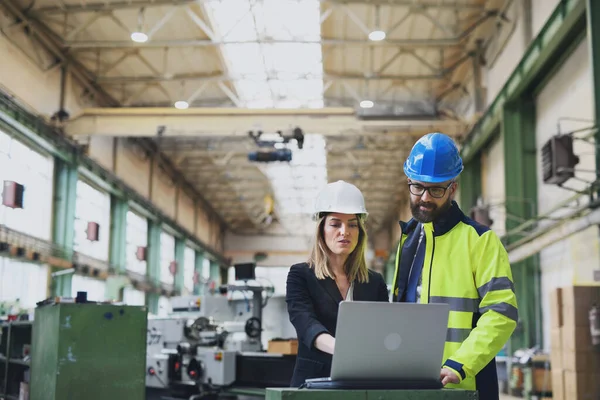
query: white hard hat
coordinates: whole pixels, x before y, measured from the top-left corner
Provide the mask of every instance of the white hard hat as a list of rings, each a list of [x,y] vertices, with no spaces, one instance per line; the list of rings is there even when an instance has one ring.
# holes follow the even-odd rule
[[[364,197],[359,189],[354,185],[341,180],[329,184],[323,188],[317,197],[315,204],[315,208],[313,217],[316,221],[320,213],[325,212],[332,212],[346,214],[363,214],[366,219],[368,214],[365,205]]]

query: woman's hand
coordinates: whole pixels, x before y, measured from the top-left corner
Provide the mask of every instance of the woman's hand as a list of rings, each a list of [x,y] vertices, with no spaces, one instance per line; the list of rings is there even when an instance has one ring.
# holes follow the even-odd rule
[[[323,333],[318,336],[317,337],[315,341],[315,347],[320,350],[326,353],[332,354],[334,353],[335,343],[335,338],[330,335],[331,334],[326,333]]]

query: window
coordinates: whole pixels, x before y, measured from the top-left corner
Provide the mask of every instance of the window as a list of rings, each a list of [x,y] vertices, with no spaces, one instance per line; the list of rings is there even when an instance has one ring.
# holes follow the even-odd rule
[[[210,259],[206,258],[203,258],[202,269],[202,279],[206,281],[210,279]]]
[[[145,293],[132,287],[125,287],[123,293],[123,302],[128,305],[143,306],[145,305]]]
[[[167,284],[174,284],[174,277],[170,271],[170,264],[175,258],[175,241],[173,236],[163,231],[161,232],[160,267],[160,281]]]
[[[146,261],[141,261],[137,259],[137,251],[139,246],[147,247],[148,223],[146,219],[131,211],[128,211],[127,215],[126,230],[126,266],[127,270],[141,274],[145,276],[147,269],[147,265]]]
[[[48,266],[35,264],[15,260],[8,258],[0,257],[0,303],[5,302],[11,304],[18,301],[18,308],[33,311],[36,306],[36,303],[47,298],[48,274]]]
[[[23,197],[23,209],[17,208],[13,209],[5,206],[0,206],[0,223],[18,231],[46,240],[50,240],[52,232],[52,219],[53,177],[54,165],[52,157],[43,155],[29,148],[20,142],[0,131],[0,185],[6,180],[14,181],[25,186]]]
[[[87,299],[90,301],[104,301],[106,296],[106,283],[100,280],[85,276],[73,275],[72,280],[72,296],[76,297],[79,291],[87,292]]]
[[[111,208],[110,195],[97,190],[81,180],[77,182],[77,194],[75,218],[74,250],[99,260],[108,261],[109,255],[110,219]],[[94,222],[99,224],[99,241],[89,241],[87,236],[88,222]]]
[[[194,250],[186,246],[184,254],[184,288],[188,294],[193,294],[194,284],[195,260],[196,255]]]

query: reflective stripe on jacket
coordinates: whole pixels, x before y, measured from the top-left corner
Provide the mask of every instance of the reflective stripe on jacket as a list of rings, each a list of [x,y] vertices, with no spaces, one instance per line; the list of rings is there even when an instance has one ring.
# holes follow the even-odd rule
[[[480,398],[497,398],[497,380],[494,359],[513,333],[518,319],[517,303],[507,253],[495,232],[465,216],[454,201],[449,210],[435,222],[423,224],[425,235],[425,255],[422,272],[421,303],[447,303],[451,307],[443,359],[443,364],[456,372],[460,377],[461,383],[447,386],[480,391]],[[417,245],[420,227],[418,222],[412,219],[407,223],[401,222],[402,236],[397,250],[393,289],[393,301],[405,301],[408,276]],[[491,390],[490,397],[483,397],[482,391]]]

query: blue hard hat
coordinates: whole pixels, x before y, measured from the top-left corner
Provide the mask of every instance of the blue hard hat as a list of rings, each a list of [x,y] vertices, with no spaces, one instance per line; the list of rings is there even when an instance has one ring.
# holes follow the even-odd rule
[[[404,171],[407,177],[412,180],[429,183],[438,183],[448,181],[457,177],[463,171],[463,165],[458,148],[452,139],[447,135],[440,133],[431,133],[422,137],[416,142],[404,164]]]

